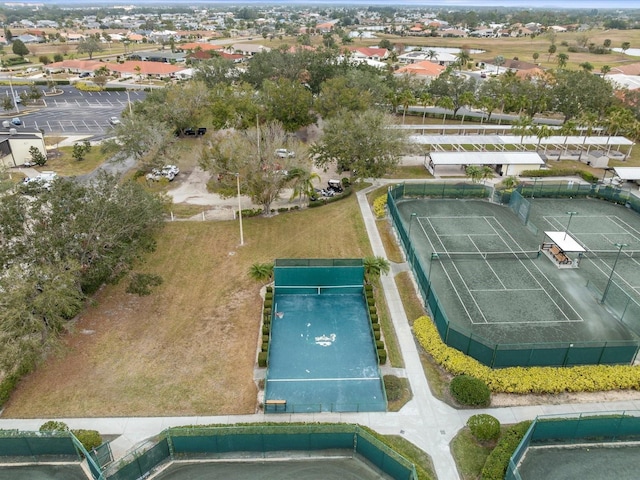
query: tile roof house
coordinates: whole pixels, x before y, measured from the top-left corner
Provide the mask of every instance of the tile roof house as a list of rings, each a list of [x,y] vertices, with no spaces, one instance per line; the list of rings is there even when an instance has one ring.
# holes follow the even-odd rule
[[[385,48],[363,47],[348,47],[348,50],[352,52],[352,56],[355,58],[364,58],[372,60],[381,61],[387,59],[389,55],[389,51]]]
[[[404,66],[394,72],[395,75],[410,75],[428,81],[438,77],[447,68],[429,61],[422,61]]]

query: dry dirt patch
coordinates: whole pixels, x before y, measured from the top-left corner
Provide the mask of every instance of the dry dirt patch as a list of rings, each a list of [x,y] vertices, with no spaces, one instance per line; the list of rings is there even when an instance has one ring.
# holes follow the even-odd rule
[[[3,417],[58,417],[244,414],[254,412],[258,403],[253,371],[258,341],[261,304],[258,285],[246,274],[252,263],[272,260],[277,257],[360,257],[369,254],[366,233],[359,214],[356,199],[352,198],[320,208],[266,218],[252,218],[245,221],[245,247],[239,247],[238,223],[234,222],[176,222],[167,225],[158,242],[158,248],[137,271],[161,274],[165,282],[150,296],[141,298],[124,293],[126,282],[104,288],[95,298],[95,305],[87,309],[78,319],[74,333],[67,337],[64,349],[21,383],[6,407]]]

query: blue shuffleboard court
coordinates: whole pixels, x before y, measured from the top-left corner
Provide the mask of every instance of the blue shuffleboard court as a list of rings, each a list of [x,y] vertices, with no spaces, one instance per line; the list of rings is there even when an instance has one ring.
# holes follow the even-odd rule
[[[306,293],[278,293],[277,286],[275,294],[265,398],[265,405],[269,407],[269,400],[286,400],[282,407],[266,411],[305,412],[336,411],[386,411],[386,401],[365,300],[363,293]]]

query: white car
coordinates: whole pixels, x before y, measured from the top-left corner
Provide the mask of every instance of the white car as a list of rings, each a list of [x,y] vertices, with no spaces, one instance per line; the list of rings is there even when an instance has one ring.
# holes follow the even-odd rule
[[[119,125],[121,122],[119,118],[114,116],[109,118],[109,122],[110,124],[116,126],[114,125]]]
[[[162,171],[163,175],[167,176],[170,174],[174,176],[174,177],[178,175],[180,173],[180,169],[175,165],[165,165],[162,169]]]
[[[295,152],[287,150],[288,149],[277,149],[275,152],[276,156],[280,158],[291,158],[295,157]]]

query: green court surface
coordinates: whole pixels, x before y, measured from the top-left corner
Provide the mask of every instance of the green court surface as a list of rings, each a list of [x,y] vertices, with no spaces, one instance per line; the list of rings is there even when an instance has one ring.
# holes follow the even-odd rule
[[[402,199],[396,203],[417,257],[451,323],[495,344],[516,344],[566,342],[608,342],[636,340],[640,333],[640,295],[640,216],[625,207],[604,201],[585,199],[533,199],[528,226],[507,206],[479,200],[431,199]],[[570,222],[570,234],[588,249],[578,268],[559,269],[551,258],[538,252],[544,240],[544,231],[565,231],[569,218],[568,212],[576,212]],[[605,304],[600,303],[617,254],[616,242],[628,244],[619,258]]]
[[[640,445],[608,444],[606,446],[598,445],[584,445],[565,447],[529,447],[519,467],[519,473],[522,480],[539,480],[543,479],[564,480],[600,480],[604,479],[619,480],[634,480],[638,478],[638,460],[640,456]]]
[[[160,473],[148,478],[156,480],[201,480],[217,478],[221,479],[244,480],[252,480],[256,479],[267,480],[361,480],[390,479],[393,478],[380,472],[359,459],[353,458],[314,458],[309,459],[282,461],[221,462],[183,463],[174,463]]]
[[[0,466],[0,480],[87,480],[89,479],[77,462],[76,464],[51,465],[43,464],[37,464],[20,466],[14,465],[4,465]]]

